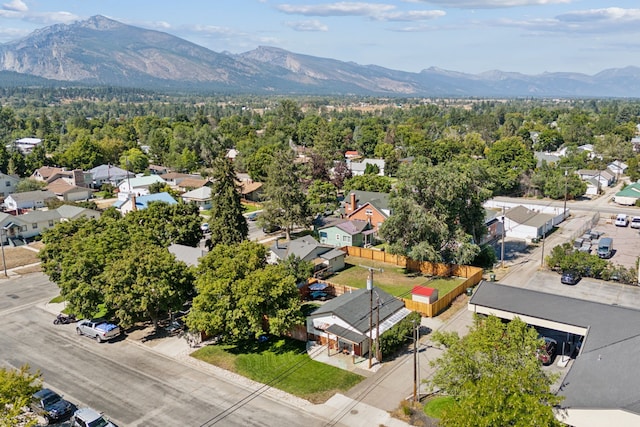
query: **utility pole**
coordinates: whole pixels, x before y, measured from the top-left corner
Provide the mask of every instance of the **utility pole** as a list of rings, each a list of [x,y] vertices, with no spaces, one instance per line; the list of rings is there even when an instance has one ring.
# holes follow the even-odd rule
[[[368,341],[369,345],[369,349],[368,354],[369,352],[368,365],[370,370],[372,366],[372,357],[373,349],[372,344],[373,322],[373,269],[369,267],[369,273],[367,281],[367,289],[369,290],[370,300],[369,326],[369,337]]]
[[[3,228],[5,232],[3,237],[2,232],[1,230],[0,233],[0,245],[2,252],[2,257],[4,272],[5,277],[8,277],[5,257],[4,246],[4,236],[7,236],[7,232],[6,228],[3,227]]]
[[[382,358],[382,356],[380,346],[380,299],[376,291],[376,318],[377,316],[376,323],[376,358],[379,363],[381,362]]]
[[[501,268],[505,269],[504,268],[504,258],[505,238],[505,208],[503,205],[502,210],[502,232],[501,253]]]
[[[416,402],[418,401],[418,341],[415,336],[418,335],[418,328],[416,325],[415,319],[413,322],[413,401]]]
[[[567,193],[568,175],[568,171],[569,170],[565,169],[565,186],[564,199],[563,216],[563,220],[565,220],[567,216],[566,210],[567,198]]]

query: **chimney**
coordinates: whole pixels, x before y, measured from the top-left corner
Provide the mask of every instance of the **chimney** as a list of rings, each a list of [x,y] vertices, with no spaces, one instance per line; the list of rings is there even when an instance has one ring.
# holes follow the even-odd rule
[[[84,174],[83,170],[81,169],[74,169],[72,173],[73,177],[73,185],[81,187],[85,187]]]
[[[132,211],[137,211],[136,200],[136,193],[134,192],[133,191],[130,195],[130,199],[132,202]]]
[[[355,193],[351,193],[350,196],[350,207],[349,211],[352,212],[356,209],[356,197]]]

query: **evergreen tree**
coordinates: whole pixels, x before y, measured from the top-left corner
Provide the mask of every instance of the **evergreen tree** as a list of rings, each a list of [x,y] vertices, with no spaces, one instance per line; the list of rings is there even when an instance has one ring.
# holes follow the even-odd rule
[[[218,244],[231,244],[238,243],[246,239],[248,235],[248,225],[246,220],[243,215],[244,208],[241,203],[241,197],[239,189],[236,183],[236,176],[234,167],[230,160],[225,158],[219,158],[214,162],[213,183],[211,190],[212,196],[212,203],[211,214],[209,220],[209,224],[211,235],[209,244],[212,247]]]

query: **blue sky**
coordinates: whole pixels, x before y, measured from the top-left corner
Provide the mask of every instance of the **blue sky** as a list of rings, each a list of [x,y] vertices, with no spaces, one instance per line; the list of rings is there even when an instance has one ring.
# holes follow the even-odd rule
[[[0,0],[0,44],[23,37],[37,29],[57,23],[69,23],[100,14],[127,24],[166,32],[219,52],[241,53],[261,46],[274,46],[298,53],[415,72],[431,67],[470,73],[498,70],[535,74],[561,71],[594,74],[605,69],[640,65],[640,1],[624,0],[613,2],[590,0],[402,0],[336,1],[298,0],[179,0]]]

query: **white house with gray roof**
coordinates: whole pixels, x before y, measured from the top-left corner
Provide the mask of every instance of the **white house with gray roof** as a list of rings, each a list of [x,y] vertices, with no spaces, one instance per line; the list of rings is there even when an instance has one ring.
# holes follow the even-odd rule
[[[493,315],[505,319],[519,318],[531,325],[559,333],[552,338],[557,339],[559,349],[565,348],[565,353],[574,355],[568,363],[568,370],[561,380],[557,393],[564,398],[556,412],[557,418],[568,425],[576,427],[625,426],[640,426],[640,335],[640,310],[582,300],[489,282],[481,282],[469,302],[468,309],[478,314]]]
[[[150,194],[149,190],[149,186],[155,183],[167,183],[164,179],[157,175],[150,175],[146,176],[143,176],[125,179],[118,184],[118,188],[119,192],[118,197],[121,200],[126,200],[131,194],[135,194],[137,196],[141,196]]]
[[[212,195],[211,188],[207,186],[204,186],[187,192],[181,195],[182,198],[185,203],[192,203],[196,205],[201,210],[206,210],[211,209],[212,203]]]
[[[9,211],[16,211],[26,209],[40,209],[46,207],[46,201],[50,199],[57,199],[56,193],[46,190],[35,190],[37,191],[32,191],[16,193],[11,194],[5,198],[5,205]]]
[[[372,291],[376,301],[379,305],[379,326],[375,321],[372,328],[368,327],[370,323],[371,297],[368,289],[359,289],[339,296],[325,303],[307,318],[307,332],[310,340],[325,344],[329,343],[339,351],[353,352],[354,356],[365,356],[369,351],[369,336],[374,341],[377,337],[378,330],[381,335],[394,326],[412,312],[404,307],[404,302],[390,295],[381,289],[373,287]]]
[[[513,238],[523,239],[528,241],[540,238],[546,235],[554,226],[562,221],[562,212],[560,215],[546,214],[520,205],[513,207],[506,211],[503,224],[505,236]]]

